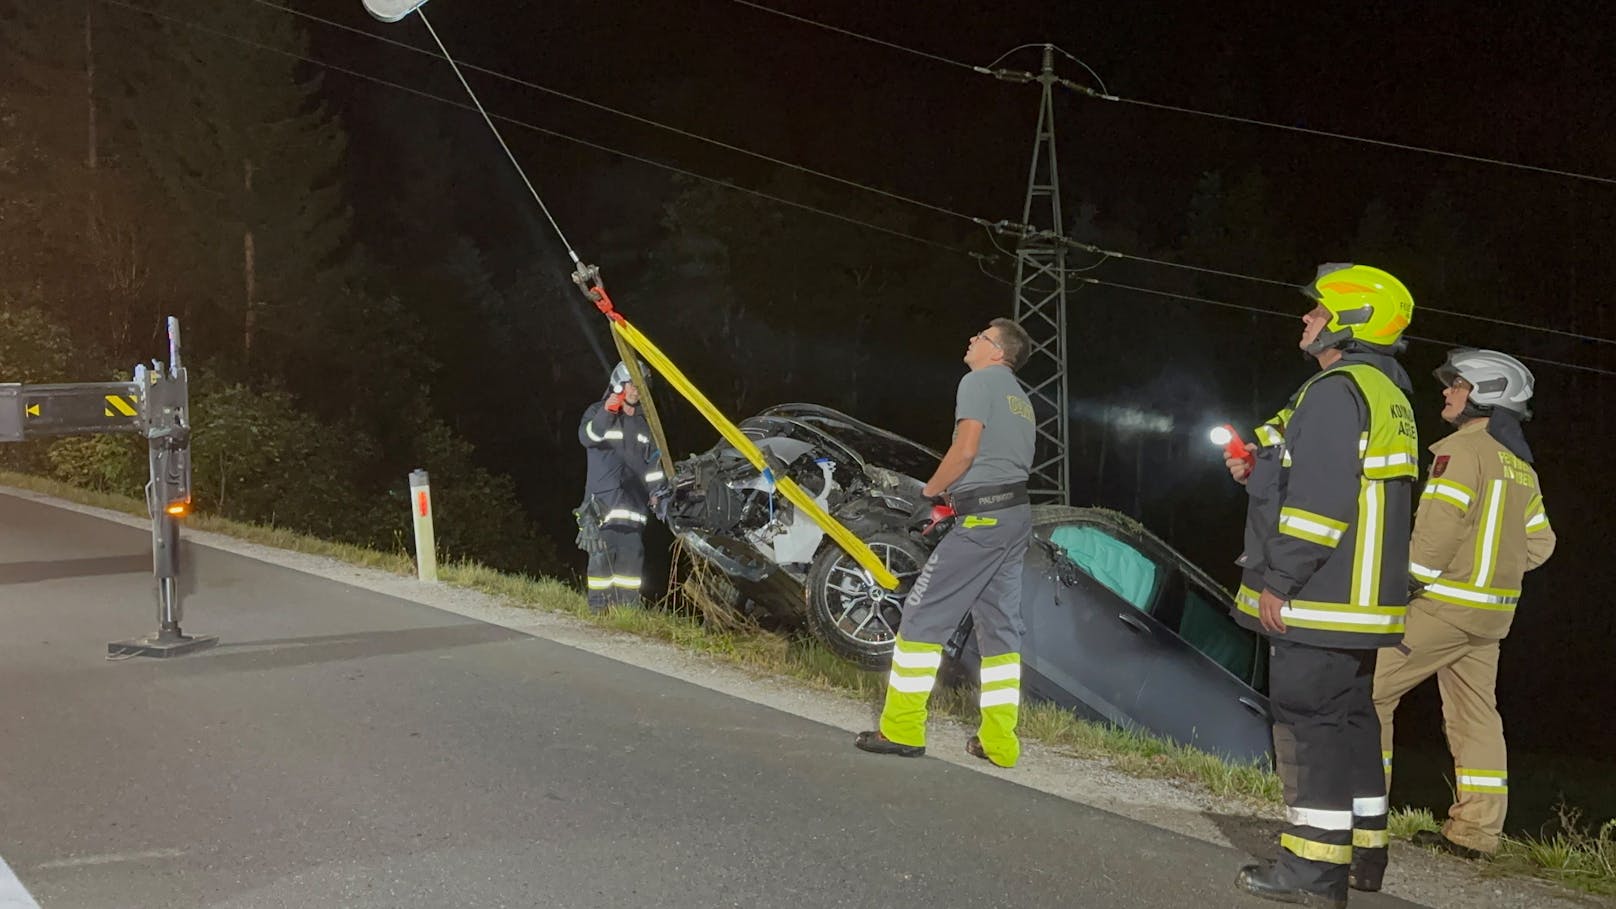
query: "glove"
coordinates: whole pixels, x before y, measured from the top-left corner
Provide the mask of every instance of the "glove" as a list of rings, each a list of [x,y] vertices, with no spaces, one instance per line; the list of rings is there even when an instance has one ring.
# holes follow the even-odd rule
[[[609,412],[616,414],[621,412],[624,402],[624,394],[621,392],[610,394],[606,400],[605,405],[605,409]]]

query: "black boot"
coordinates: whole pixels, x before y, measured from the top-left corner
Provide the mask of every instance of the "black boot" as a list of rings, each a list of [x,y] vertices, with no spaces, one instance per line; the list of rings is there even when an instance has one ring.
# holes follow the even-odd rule
[[[1353,889],[1365,892],[1376,892],[1381,889],[1384,875],[1384,868],[1376,867],[1355,861],[1349,869],[1348,878],[1349,886]]]
[[[895,755],[906,757],[918,757],[925,754],[925,746],[916,746],[906,745],[889,740],[878,731],[866,731],[858,734],[855,738],[855,746],[860,749],[871,753]]]
[[[1486,853],[1457,843],[1447,838],[1445,834],[1428,830],[1423,830],[1415,833],[1411,838],[1411,842],[1415,845],[1425,847],[1431,847],[1468,860],[1483,860],[1491,857]]]
[[[1325,894],[1294,887],[1282,882],[1275,862],[1244,866],[1235,883],[1236,889],[1265,899],[1297,905],[1330,909],[1345,909],[1347,902],[1345,897],[1338,898]]]

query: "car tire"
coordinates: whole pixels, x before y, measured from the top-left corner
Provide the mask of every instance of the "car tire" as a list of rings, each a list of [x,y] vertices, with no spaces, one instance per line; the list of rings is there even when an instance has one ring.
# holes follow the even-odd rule
[[[910,534],[883,529],[864,540],[900,581],[895,591],[881,591],[853,557],[833,543],[823,547],[815,557],[806,576],[807,624],[810,632],[835,654],[864,668],[876,670],[889,666],[903,599],[929,556],[927,548]]]

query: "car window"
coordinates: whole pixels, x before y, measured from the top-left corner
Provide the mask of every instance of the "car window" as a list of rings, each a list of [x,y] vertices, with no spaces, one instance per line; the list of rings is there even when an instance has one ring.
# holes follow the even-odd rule
[[[1182,640],[1258,690],[1265,688],[1262,677],[1261,640],[1256,634],[1237,624],[1223,603],[1195,585],[1186,585],[1182,612],[1177,631]]]
[[[1081,570],[1142,612],[1149,609],[1159,573],[1156,563],[1129,544],[1094,527],[1082,525],[1064,525],[1051,532],[1050,541],[1058,548]]]

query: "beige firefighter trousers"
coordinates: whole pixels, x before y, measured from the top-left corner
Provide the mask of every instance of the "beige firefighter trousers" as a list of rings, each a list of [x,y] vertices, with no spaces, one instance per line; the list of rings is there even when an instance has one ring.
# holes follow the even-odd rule
[[[1456,799],[1442,832],[1453,842],[1491,854],[1497,851],[1507,809],[1507,772],[1505,739],[1495,696],[1500,640],[1471,635],[1435,614],[1438,605],[1417,597],[1409,606],[1403,643],[1379,650],[1373,696],[1381,727],[1381,751],[1390,791],[1394,712],[1402,697],[1433,674],[1437,676],[1443,706],[1445,733],[1455,764]]]

